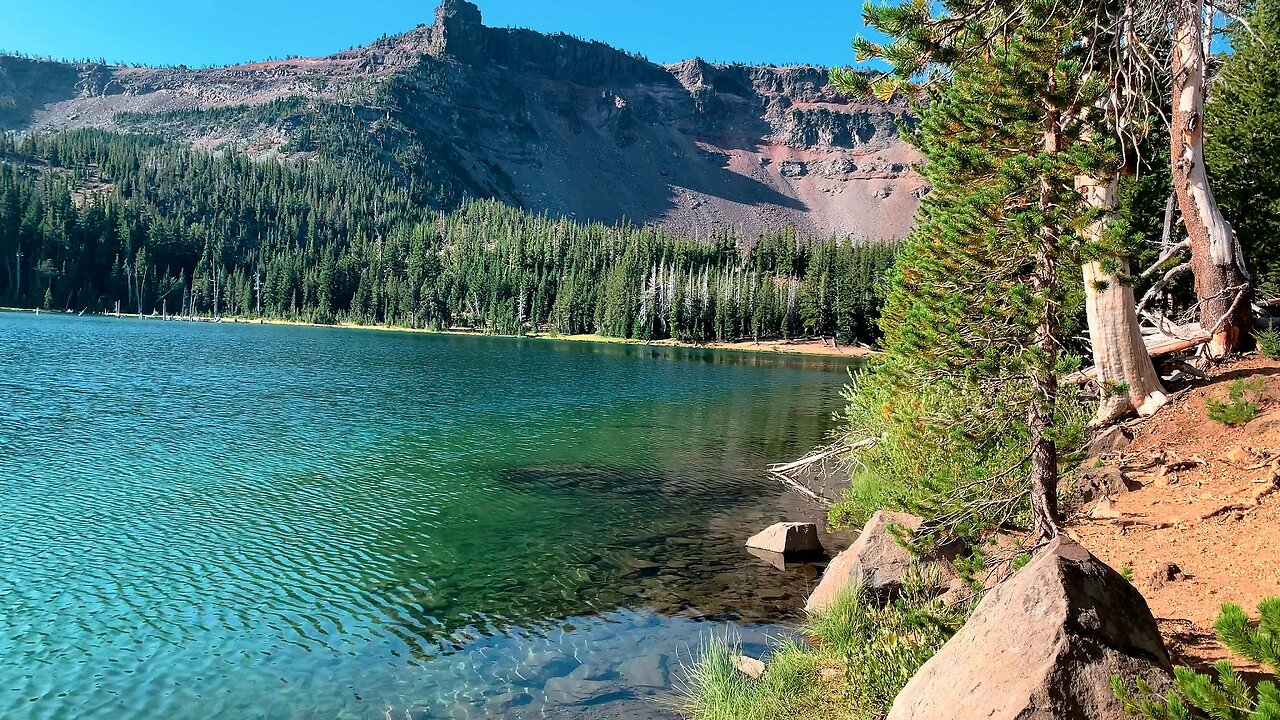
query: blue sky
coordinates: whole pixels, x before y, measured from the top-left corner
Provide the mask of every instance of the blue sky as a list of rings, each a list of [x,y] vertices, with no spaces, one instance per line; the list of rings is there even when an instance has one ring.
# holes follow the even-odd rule
[[[321,55],[368,43],[383,34],[394,34],[433,20],[437,0],[0,0],[0,50],[67,58],[105,58],[110,61],[193,65],[226,64],[291,55]],[[860,30],[861,0],[506,0],[476,0],[488,25],[528,27],[543,31],[563,31],[641,53],[658,62],[672,62],[697,55],[709,60],[772,63],[848,64],[852,59],[848,41]]]

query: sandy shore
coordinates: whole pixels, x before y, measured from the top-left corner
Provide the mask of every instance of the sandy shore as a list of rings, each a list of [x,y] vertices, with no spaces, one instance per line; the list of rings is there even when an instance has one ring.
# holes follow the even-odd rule
[[[527,337],[543,337],[563,340],[665,346],[768,353],[781,353],[854,357],[863,357],[873,354],[873,350],[860,346],[836,345],[832,339],[808,338],[774,339],[755,341],[748,340],[731,342],[712,342],[697,344],[668,339],[654,341],[614,338],[592,334],[551,336],[547,335],[531,335]]]
[[[668,339],[652,341],[609,337],[593,334],[559,335],[544,333],[531,333],[523,336],[527,338],[604,343],[699,348],[745,352],[862,357],[875,353],[866,347],[836,344],[832,338],[818,338],[814,337],[787,339],[749,340],[730,342],[712,342],[697,344]],[[283,325],[292,326],[353,329],[434,334],[471,335],[484,335],[487,333],[462,329],[436,330],[398,326],[366,325],[351,323],[322,324],[280,319],[263,319],[223,316],[221,321],[225,323]],[[34,312],[30,309],[2,307],[2,311]],[[122,314],[120,318],[136,318],[139,316]],[[114,313],[102,313],[101,316],[110,317]],[[141,319],[159,319],[156,315]],[[196,322],[211,322],[207,318]],[[64,314],[54,311],[48,314]]]

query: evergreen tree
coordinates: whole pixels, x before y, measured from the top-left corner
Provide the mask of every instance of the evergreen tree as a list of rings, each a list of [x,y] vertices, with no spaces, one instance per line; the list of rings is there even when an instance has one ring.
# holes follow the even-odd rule
[[[887,354],[855,382],[848,414],[854,436],[878,439],[867,459],[873,473],[854,482],[853,501],[868,509],[880,504],[903,505],[934,517],[936,525],[956,532],[977,523],[1003,522],[1028,510],[1036,537],[1053,537],[1059,530],[1056,493],[1058,441],[1063,424],[1057,384],[1064,308],[1082,252],[1077,229],[1089,216],[1074,188],[1074,177],[1114,161],[1100,135],[1088,132],[1089,110],[1101,88],[1089,83],[1082,66],[1085,51],[1075,41],[1085,17],[1046,0],[1033,0],[1007,12],[998,6],[976,14],[962,2],[948,3],[948,12],[977,19],[942,52],[928,28],[945,28],[947,15],[935,20],[927,4],[912,2],[896,7],[867,6],[869,24],[898,38],[888,47],[860,41],[861,52],[894,60],[902,83],[920,72],[915,60],[930,52],[949,63],[945,79],[931,84],[911,139],[929,159],[923,170],[932,188],[895,266],[881,324]]]
[[[1136,695],[1123,678],[1112,677],[1113,691],[1123,703],[1127,714],[1152,720],[1188,720],[1205,717],[1215,720],[1280,720],[1280,693],[1275,680],[1262,681],[1254,689],[1233,669],[1230,661],[1222,660],[1215,664],[1217,679],[1184,666],[1175,669],[1174,687],[1161,698],[1148,684],[1138,680]],[[1280,671],[1280,598],[1270,597],[1258,604],[1260,619],[1255,627],[1241,607],[1232,603],[1224,604],[1215,625],[1215,632],[1220,642],[1242,657],[1270,669],[1274,676]]]

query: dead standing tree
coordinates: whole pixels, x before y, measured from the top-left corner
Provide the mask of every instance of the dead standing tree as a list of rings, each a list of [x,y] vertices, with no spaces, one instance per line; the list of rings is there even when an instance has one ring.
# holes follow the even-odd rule
[[[1173,102],[1170,128],[1173,185],[1188,236],[1201,326],[1210,337],[1209,346],[1211,355],[1218,357],[1245,347],[1252,329],[1251,287],[1239,241],[1218,207],[1207,177],[1203,148],[1204,105],[1207,79],[1207,61],[1215,16],[1222,14],[1235,17],[1239,9],[1231,3],[1209,2],[1205,0],[1176,0],[1172,5],[1172,44],[1171,63]]]

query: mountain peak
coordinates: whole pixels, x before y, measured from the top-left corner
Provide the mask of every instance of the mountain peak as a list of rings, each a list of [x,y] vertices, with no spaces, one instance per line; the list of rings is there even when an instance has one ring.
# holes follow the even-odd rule
[[[478,60],[483,53],[484,39],[484,29],[480,8],[467,0],[442,0],[436,11],[435,23],[432,29],[435,37],[438,54],[448,54],[454,57],[470,61]]]
[[[442,0],[436,11],[435,22],[436,26],[442,28],[464,30],[482,26],[482,15],[478,6],[467,0]]]

